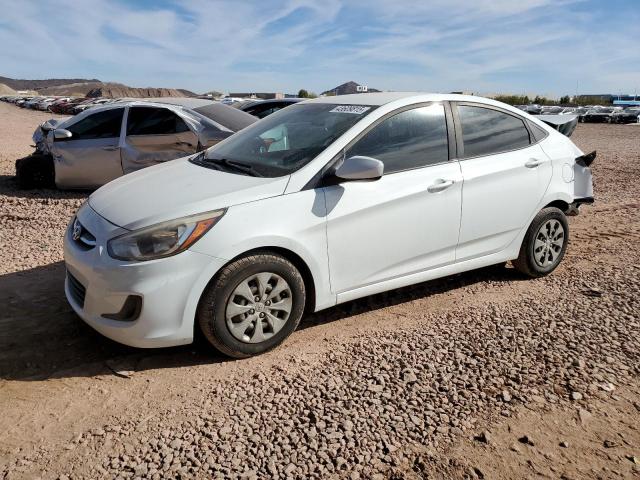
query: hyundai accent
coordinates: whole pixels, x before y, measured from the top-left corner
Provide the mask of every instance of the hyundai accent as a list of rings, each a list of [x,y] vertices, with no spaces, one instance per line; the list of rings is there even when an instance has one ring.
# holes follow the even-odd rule
[[[531,278],[552,273],[564,256],[569,236],[567,215],[576,215],[581,204],[593,202],[591,164],[596,154],[584,155],[568,138],[536,118],[500,102],[473,96],[408,93],[374,93],[305,100],[264,118],[205,151],[123,176],[94,192],[71,221],[63,242],[67,274],[64,291],[72,307],[83,320],[107,337],[134,347],[163,347],[190,343],[199,330],[218,351],[240,359],[274,348],[296,329],[303,315],[358,298],[452,274],[511,261],[515,268]]]

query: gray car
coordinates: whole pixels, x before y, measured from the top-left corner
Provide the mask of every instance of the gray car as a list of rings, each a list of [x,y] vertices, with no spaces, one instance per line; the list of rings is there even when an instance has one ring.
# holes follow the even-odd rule
[[[179,100],[171,99],[172,104],[138,100],[134,101],[120,101],[93,108],[61,122],[53,120],[41,124],[34,134],[33,139],[37,147],[37,155],[20,160],[16,165],[18,179],[23,186],[28,186],[30,180],[37,184],[45,181],[48,174],[58,188],[75,189],[96,188],[118,177],[149,166],[188,155],[207,148],[256,121],[255,117],[227,106],[205,100],[185,99]],[[40,165],[39,169],[33,167],[34,163]]]

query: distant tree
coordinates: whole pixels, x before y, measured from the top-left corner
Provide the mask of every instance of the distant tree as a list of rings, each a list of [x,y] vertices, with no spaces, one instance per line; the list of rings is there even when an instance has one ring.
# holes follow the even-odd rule
[[[570,97],[567,95],[560,97],[559,103],[563,105],[568,104],[571,102]]]
[[[510,105],[518,105],[529,104],[530,100],[527,96],[511,95],[499,95],[493,98],[497,100]]]
[[[309,92],[305,89],[300,89],[298,93],[298,97],[301,98],[309,98]]]

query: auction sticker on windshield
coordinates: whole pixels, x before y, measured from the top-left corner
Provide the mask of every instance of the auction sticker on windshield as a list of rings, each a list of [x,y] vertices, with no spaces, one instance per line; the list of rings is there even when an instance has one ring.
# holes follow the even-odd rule
[[[329,111],[332,113],[343,113],[358,114],[358,115],[362,114],[370,109],[370,107],[361,106],[353,105],[339,105]]]

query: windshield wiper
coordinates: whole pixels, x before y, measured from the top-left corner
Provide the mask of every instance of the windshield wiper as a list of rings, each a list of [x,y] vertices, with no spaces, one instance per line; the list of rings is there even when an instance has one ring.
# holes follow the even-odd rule
[[[233,170],[242,172],[248,175],[256,177],[263,177],[263,175],[259,172],[250,164],[226,159],[208,158],[203,156],[200,160],[203,163],[211,163],[218,166],[224,166]]]

